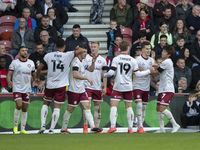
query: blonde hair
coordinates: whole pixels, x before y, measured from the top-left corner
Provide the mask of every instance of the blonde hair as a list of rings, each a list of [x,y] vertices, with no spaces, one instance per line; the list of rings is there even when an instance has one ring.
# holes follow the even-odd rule
[[[92,40],[91,45],[93,44],[97,44],[100,45],[98,41],[93,41]]]
[[[200,85],[200,80],[199,80],[196,85],[196,90],[200,91],[199,90],[198,86]]]

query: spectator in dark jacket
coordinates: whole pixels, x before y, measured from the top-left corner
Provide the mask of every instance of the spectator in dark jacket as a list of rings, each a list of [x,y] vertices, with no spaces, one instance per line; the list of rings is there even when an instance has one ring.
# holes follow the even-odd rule
[[[155,15],[154,20],[156,25],[157,25],[159,20],[163,15],[164,8],[165,6],[169,6],[171,9],[171,16],[175,16],[175,8],[172,4],[167,1],[169,0],[161,0],[160,2],[155,4],[154,7],[153,11],[154,13],[154,17]]]
[[[55,9],[55,14],[56,18],[58,18],[61,22],[62,25],[66,23],[68,20],[68,16],[66,12],[62,6],[54,1],[55,0],[45,0],[41,2],[40,3],[37,9],[37,13],[36,18],[39,19],[44,15],[47,15],[47,10],[50,6],[51,7]]]
[[[188,97],[188,101],[185,102],[183,106],[183,111],[180,117],[183,129],[184,128],[186,128],[188,126],[199,126],[200,124],[200,104],[197,100],[197,96],[195,92],[190,92]]]
[[[173,15],[172,17],[172,11],[170,6],[165,6],[164,9],[163,14],[165,15],[163,16],[159,19],[159,21],[157,25],[158,28],[160,23],[161,22],[165,22],[167,24],[168,28],[168,32],[172,33],[176,23],[176,19]]]
[[[137,3],[135,2],[138,0],[126,0],[126,3],[130,5],[132,9],[133,8],[135,7]],[[117,4],[118,0],[114,0],[114,1],[113,5]]]
[[[153,50],[155,51],[155,59],[158,60],[156,59],[161,58],[162,50],[163,52],[163,47],[167,45],[167,36],[165,35],[161,35],[160,38],[160,43],[159,44],[155,46]]]
[[[28,1],[24,1],[21,5],[21,10],[20,14],[22,15],[22,12],[24,8],[29,8],[31,13],[30,16],[32,18],[36,19],[37,5],[35,4],[35,0],[26,0]]]
[[[144,32],[146,34],[147,40],[151,40],[151,38],[154,33],[154,24],[153,20],[152,20],[148,17],[148,13],[146,9],[141,9],[140,14],[140,15],[139,19],[135,20],[134,24],[132,28],[133,32],[132,39],[133,42],[137,40],[138,38],[138,33],[140,32]]]
[[[40,38],[40,32],[44,30],[46,30],[49,34],[50,38],[49,41],[51,44],[52,42],[56,43],[57,39],[57,32],[56,28],[51,26],[50,24],[50,20],[49,16],[46,16],[46,15],[42,17],[41,21],[41,25],[36,27],[34,35],[35,41],[37,42],[41,41]]]
[[[10,64],[11,64],[12,60],[11,56],[7,55],[6,53],[6,49],[4,45],[0,43],[0,56],[2,56],[6,58],[6,63],[7,61],[6,66],[7,70]]]
[[[200,30],[200,6],[198,5],[194,5],[192,9],[192,14],[187,17],[186,20],[186,25],[189,30],[190,30],[191,34],[195,36],[198,30]]]
[[[114,20],[113,19],[117,21],[118,26],[127,27],[131,28],[132,26],[133,21],[133,17],[131,7],[129,4],[127,4],[125,0],[118,0],[118,3],[111,9],[110,14],[110,20]]]
[[[88,50],[87,48],[87,51],[89,55],[91,52],[90,46],[87,38],[82,35],[81,33],[81,29],[79,24],[75,24],[72,29],[73,34],[71,36],[67,37],[65,41],[66,47],[65,52],[70,51],[76,50],[75,49],[75,47],[81,44],[87,46]]]
[[[177,4],[176,9],[176,18],[178,19],[185,20],[187,16],[192,14],[192,6],[189,2],[188,4],[188,0],[181,0],[181,3]]]
[[[196,67],[192,68],[192,78],[191,85],[191,89],[195,89],[197,83],[200,79],[200,65],[198,66],[194,66]]]

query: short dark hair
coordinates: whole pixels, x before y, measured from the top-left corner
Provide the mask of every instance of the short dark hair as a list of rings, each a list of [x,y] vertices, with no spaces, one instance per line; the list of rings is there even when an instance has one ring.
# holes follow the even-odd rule
[[[49,10],[53,9],[55,14],[55,9],[53,7],[49,7],[47,10],[47,15],[49,11]]]
[[[119,46],[121,51],[126,51],[128,47],[129,46],[130,46],[129,42],[123,40],[120,44]]]
[[[83,44],[80,44],[79,47],[87,50],[87,46]]]
[[[80,29],[81,28],[79,24],[75,24],[74,23],[73,28],[77,29],[75,28],[78,28]]]
[[[188,98],[189,97],[191,96],[192,97],[197,97],[196,93],[193,91],[189,92]]]
[[[25,46],[22,46],[17,50],[18,52],[23,48],[29,49]]]
[[[116,33],[114,36],[114,40],[118,37],[122,38],[123,40],[123,35],[120,33]]]
[[[168,10],[166,9],[170,9],[172,8],[168,5],[167,4],[164,8],[164,11]]]
[[[150,45],[151,47],[151,44],[149,42],[145,41],[141,44],[141,49],[143,49],[146,45]]]
[[[184,39],[185,40],[184,36],[180,35],[179,35],[176,40],[176,41]]]
[[[4,56],[0,56],[0,60],[2,58],[6,60],[7,63],[7,60],[5,56],[3,55]]]
[[[161,34],[160,39],[162,38],[166,38],[167,40],[167,36],[166,35],[162,35]]]
[[[56,45],[57,48],[63,48],[65,44],[65,41],[61,38],[57,40]]]
[[[161,21],[159,25],[159,27],[160,27],[165,24],[167,25],[167,23],[163,21]]]
[[[170,45],[167,45],[163,47],[163,50],[166,50],[168,54],[172,55],[170,57],[174,56],[175,55],[175,51],[174,47]]]
[[[45,16],[42,16],[41,20],[43,17],[44,19],[51,18],[47,15],[43,15]]]
[[[140,11],[140,12],[143,11],[148,15],[148,11],[146,9],[142,8]]]
[[[138,39],[145,37],[146,37],[146,34],[143,32],[139,32],[138,35]]]
[[[42,45],[43,45],[42,42],[38,41],[40,42],[36,42],[35,46]]]

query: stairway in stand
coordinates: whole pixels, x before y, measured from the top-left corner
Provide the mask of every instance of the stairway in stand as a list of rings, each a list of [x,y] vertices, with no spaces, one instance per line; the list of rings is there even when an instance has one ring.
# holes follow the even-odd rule
[[[99,41],[100,43],[100,47],[99,54],[105,57],[108,55],[106,53],[108,52],[107,47],[107,39],[106,32],[108,31],[110,19],[109,20],[110,11],[113,6],[113,0],[106,0],[105,7],[104,6],[103,16],[102,18],[103,24],[97,24],[93,25],[89,23],[90,9],[92,4],[92,0],[71,0],[70,3],[74,5],[74,7],[78,9],[80,11],[76,12],[68,12],[68,16],[69,16],[68,22],[64,25],[64,30],[63,39],[65,39],[72,34],[72,28],[74,24],[78,24],[80,25],[82,30],[81,32],[84,36],[88,38],[89,42],[94,41]]]

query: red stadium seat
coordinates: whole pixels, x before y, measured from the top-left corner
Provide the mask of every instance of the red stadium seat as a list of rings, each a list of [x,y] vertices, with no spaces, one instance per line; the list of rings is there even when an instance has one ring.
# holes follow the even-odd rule
[[[8,41],[5,40],[1,41],[0,42],[2,45],[3,43],[6,49],[6,53],[9,53],[9,49],[10,51],[12,49],[11,42],[12,41]]]
[[[0,17],[0,26],[14,26],[15,22],[17,19],[15,16],[7,15]]]
[[[120,27],[121,31],[121,33],[123,36],[123,40],[127,41],[132,43],[132,33],[133,33],[131,29],[129,28],[128,28],[124,27],[126,28]]]
[[[154,6],[154,4],[150,2],[148,2],[148,6],[153,8]]]
[[[2,39],[3,40],[11,40],[11,36],[14,28],[14,26],[0,26],[0,36]]]
[[[139,40],[136,40],[133,44],[133,45],[139,42]],[[145,41],[150,43],[150,41],[147,40]]]

